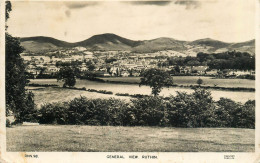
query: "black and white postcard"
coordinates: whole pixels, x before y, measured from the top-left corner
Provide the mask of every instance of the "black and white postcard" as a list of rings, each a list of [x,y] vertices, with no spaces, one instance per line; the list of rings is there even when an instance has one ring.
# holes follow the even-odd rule
[[[259,122],[259,81],[257,56],[259,52],[260,21],[259,0],[183,0],[161,1],[94,1],[63,1],[13,0],[1,2],[1,56],[0,60],[1,124],[1,145],[0,162],[105,162],[248,162],[260,163]]]

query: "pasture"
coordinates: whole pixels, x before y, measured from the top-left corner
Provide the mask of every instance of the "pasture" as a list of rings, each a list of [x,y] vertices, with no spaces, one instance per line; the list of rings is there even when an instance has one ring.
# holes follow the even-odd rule
[[[14,126],[11,128],[7,128],[6,140],[7,146],[7,151],[12,152],[33,151],[44,152],[59,151],[82,152],[254,152],[255,144],[255,129],[227,128],[191,128],[149,127],[125,127],[103,126],[58,125],[41,125],[39,126]]]
[[[130,99],[128,97],[117,96],[114,94],[119,93],[140,94],[149,95],[151,94],[151,88],[147,86],[143,86],[139,87],[138,85],[134,84],[120,84],[104,83],[92,81],[84,80],[77,79],[75,87],[81,88],[84,87],[87,89],[91,89],[111,91],[113,92],[113,95],[107,95],[93,92],[89,92],[80,90],[75,90],[60,88],[45,88],[37,90],[30,90],[35,94],[35,98],[36,104],[40,104],[44,103],[62,101],[71,100],[76,97],[83,96],[90,98],[109,98],[111,97],[123,99]],[[216,90],[211,90],[211,93],[214,100],[218,100],[222,97],[229,98],[237,102],[241,102],[243,103],[247,101],[247,100],[251,100],[255,99],[255,92],[230,91]],[[194,91],[189,88],[181,88],[171,87],[169,88],[164,88],[160,94],[160,96],[164,96],[164,97],[172,95],[176,95],[176,91],[191,93]],[[56,84],[62,87],[63,82],[59,82],[55,79],[34,79],[29,83],[42,84]]]
[[[255,88],[255,80],[243,79],[221,79],[209,77],[201,76],[173,76],[173,78],[174,84],[188,86],[193,85],[197,85],[197,81],[200,77],[203,81],[203,84],[201,85],[208,86],[216,86],[214,85],[221,87],[231,87],[250,88]],[[140,77],[110,77],[108,78],[99,78],[107,81],[114,81],[132,83],[140,83]]]
[[[61,102],[72,100],[77,97],[84,96],[88,98],[112,98],[114,97],[122,99],[128,99],[129,101],[129,97],[118,96],[106,94],[103,94],[94,92],[90,92],[86,91],[69,89],[59,88],[42,88],[44,89],[35,90],[31,90],[34,94],[34,99],[36,104],[39,106],[46,103]]]

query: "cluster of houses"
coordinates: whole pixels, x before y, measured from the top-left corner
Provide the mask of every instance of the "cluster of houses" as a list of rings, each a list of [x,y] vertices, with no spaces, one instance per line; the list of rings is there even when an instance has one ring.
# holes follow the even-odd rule
[[[209,69],[209,66],[184,66],[180,67],[180,74],[189,74],[193,75],[210,76],[227,77],[237,76],[250,75],[255,76],[255,71],[253,70],[246,70],[228,69],[221,70],[215,69]]]
[[[131,76],[140,76],[141,71],[145,69],[154,68],[160,68],[170,72],[173,76],[172,70],[176,68],[176,66],[172,66],[158,67],[158,63],[167,61],[167,57],[161,57],[164,56],[168,56],[174,54],[169,52],[165,53],[160,52],[148,54],[149,53],[141,54],[131,53],[127,51],[109,51],[105,52],[99,51],[87,51],[84,49],[75,49],[68,51],[68,50],[53,52],[51,52],[57,54],[62,54],[62,57],[58,57],[50,54],[37,56],[33,55],[23,54],[21,55],[27,65],[27,72],[31,73],[36,77],[39,73],[49,74],[53,74],[58,72],[61,68],[56,63],[70,63],[74,61],[78,63],[77,67],[78,67],[81,72],[92,71],[98,76],[108,77],[111,76],[120,76],[124,77]],[[179,70],[178,74],[185,75],[198,75],[219,76],[226,77],[230,76],[251,75],[255,75],[255,71],[251,70],[250,71],[232,70],[222,70],[212,69],[210,70],[208,66],[179,66]],[[114,59],[110,62],[106,61],[112,58]],[[92,69],[89,68],[89,64],[92,64]],[[76,53],[79,52],[79,54]]]

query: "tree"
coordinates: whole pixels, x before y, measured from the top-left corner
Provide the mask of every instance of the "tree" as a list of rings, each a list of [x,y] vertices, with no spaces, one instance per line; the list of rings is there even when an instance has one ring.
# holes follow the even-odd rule
[[[201,63],[199,61],[195,60],[191,60],[187,62],[187,65],[190,66],[199,66]]]
[[[173,84],[173,80],[169,73],[159,69],[152,68],[152,69],[145,70],[141,75],[142,75],[141,81],[139,85],[139,86],[143,85],[147,85],[151,87],[149,88],[152,88],[152,94],[155,96],[157,96],[161,91],[163,87],[172,85]]]
[[[203,82],[203,81],[200,77],[197,81],[197,84],[200,86]]]
[[[5,37],[5,42],[6,50],[5,48],[6,70],[5,78],[6,94],[6,115],[8,116],[12,112],[17,123],[18,122],[29,121],[28,116],[25,115],[31,115],[31,113],[35,112],[35,106],[33,98],[34,97],[32,93],[26,91],[25,87],[28,82],[26,73],[25,68],[26,70],[26,66],[23,61],[23,60],[20,55],[23,51],[24,50],[20,43],[19,39],[11,36],[11,35],[6,32]],[[8,1],[5,3],[6,7],[6,22],[9,17],[9,14],[12,9],[12,4]],[[7,30],[7,25],[6,28]]]
[[[174,70],[178,73],[180,73],[180,68],[177,64],[177,66],[175,66]]]
[[[89,72],[90,71],[96,70],[94,69],[96,68],[95,65],[92,64],[88,65]]]
[[[7,21],[9,17],[9,13],[11,12],[12,8],[11,2],[10,1],[6,1],[5,4],[6,9],[5,12],[6,16],[5,14],[5,21]],[[7,27],[9,26],[5,25],[5,29],[9,28]]]
[[[72,68],[68,66],[64,66],[66,67],[62,67],[59,71],[57,75],[57,81],[64,81],[63,87],[70,86],[68,87],[73,87],[76,83],[75,70]]]

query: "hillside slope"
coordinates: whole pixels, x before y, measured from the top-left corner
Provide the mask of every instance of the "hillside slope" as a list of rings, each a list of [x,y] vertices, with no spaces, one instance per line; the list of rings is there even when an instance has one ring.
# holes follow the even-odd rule
[[[25,49],[25,50],[29,51],[34,52],[53,50],[61,48],[69,48],[74,46],[74,44],[59,40],[51,37],[37,36],[35,37],[28,37],[20,38],[21,44]]]
[[[221,52],[231,50],[235,50],[243,52],[248,52],[254,55],[255,53],[255,40],[248,41],[239,43],[228,43],[208,38],[191,41],[184,41],[176,40],[172,38],[163,37],[155,39],[150,40],[136,41],[121,37],[117,35],[109,33],[104,34],[95,35],[85,40],[78,42],[74,43],[70,43],[53,38],[49,37],[40,36],[34,37],[21,38],[21,42],[22,46],[27,50],[25,51],[38,52],[52,50],[54,50],[62,48],[83,47],[87,48],[89,50],[124,50],[142,53],[153,52],[165,50],[173,50],[188,55],[195,55],[200,51],[208,53]]]

